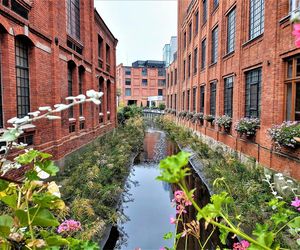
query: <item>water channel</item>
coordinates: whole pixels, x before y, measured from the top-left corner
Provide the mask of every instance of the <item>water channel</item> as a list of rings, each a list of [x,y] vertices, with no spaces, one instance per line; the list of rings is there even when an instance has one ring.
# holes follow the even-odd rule
[[[128,189],[121,207],[122,213],[128,218],[121,223],[117,227],[113,227],[109,239],[103,250],[113,249],[130,250],[140,249],[145,250],[159,250],[162,246],[172,247],[172,240],[167,241],[163,239],[163,235],[168,232],[175,232],[175,227],[169,221],[170,216],[175,216],[175,209],[172,205],[173,193],[176,187],[170,185],[156,180],[156,177],[160,174],[158,169],[159,161],[167,156],[178,152],[178,147],[174,142],[170,141],[164,132],[149,126],[146,132],[144,140],[144,148],[133,167],[130,175],[126,184]],[[187,182],[190,188],[196,188],[195,197],[199,197],[199,205],[205,205],[209,200],[209,193],[206,187],[196,173],[192,170],[192,175],[187,178]],[[191,206],[185,216],[184,221],[191,222],[195,217],[195,211]],[[199,250],[196,239],[188,238],[188,250]],[[210,228],[206,229],[203,222],[201,227],[201,238],[205,239],[210,232]],[[207,249],[215,249],[215,244],[218,240],[217,234],[207,246]],[[181,240],[178,245],[177,249],[185,249],[183,240]]]

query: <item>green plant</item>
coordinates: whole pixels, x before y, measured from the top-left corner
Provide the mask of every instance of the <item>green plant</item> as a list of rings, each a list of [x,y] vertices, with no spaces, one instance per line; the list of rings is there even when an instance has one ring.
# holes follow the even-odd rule
[[[226,130],[230,129],[232,122],[232,118],[230,116],[224,115],[223,116],[217,117],[216,120],[216,124],[220,127],[224,127],[225,131]]]
[[[260,126],[260,120],[257,118],[247,118],[247,117],[239,120],[235,125],[235,130],[241,135],[245,135],[246,137],[250,137],[255,135],[258,128],[259,130]]]
[[[120,124],[124,124],[126,120],[127,120],[133,117],[137,117],[142,115],[142,111],[143,111],[142,107],[139,107],[135,105],[130,105],[119,109],[117,115],[119,125]]]
[[[293,148],[297,148],[300,144],[300,142],[296,139],[300,137],[300,123],[296,122],[284,122],[280,125],[273,125],[273,127],[267,131],[272,140],[275,145],[276,148],[279,149],[283,146],[284,147]]]
[[[204,118],[205,120],[211,123],[213,123],[215,119],[215,116],[210,114],[209,115],[205,115]]]
[[[164,103],[159,103],[158,109],[162,111],[163,110],[167,107],[166,106]]]
[[[196,113],[193,115],[192,122],[197,123],[198,122],[202,123],[204,119],[204,114],[200,112],[201,113]]]

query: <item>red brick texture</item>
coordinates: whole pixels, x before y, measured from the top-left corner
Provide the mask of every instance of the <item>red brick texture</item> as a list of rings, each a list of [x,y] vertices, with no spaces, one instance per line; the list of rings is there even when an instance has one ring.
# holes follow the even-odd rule
[[[58,159],[86,144],[95,138],[112,129],[116,126],[116,86],[115,82],[116,52],[117,41],[95,9],[93,0],[80,1],[80,40],[71,38],[67,31],[66,1],[34,1],[29,10],[29,19],[25,19],[0,3],[0,41],[2,77],[1,81],[4,125],[8,119],[17,115],[16,87],[15,40],[18,37],[29,43],[29,53],[30,111],[35,111],[41,106],[52,106],[58,103],[65,103],[65,99],[68,95],[68,63],[73,65],[72,80],[73,78],[72,92],[74,96],[79,94],[79,70],[83,72],[83,93],[90,89],[99,90],[99,78],[104,79],[104,90],[103,107],[104,119],[103,123],[99,123],[99,107],[89,103],[83,105],[83,114],[80,120],[79,106],[74,107],[75,132],[69,132],[70,123],[67,111],[62,112],[62,119],[55,121],[44,120],[36,123],[34,131],[34,146],[41,150],[45,150],[51,153]],[[105,64],[103,68],[98,68],[98,35],[102,36],[104,49],[103,59]],[[82,55],[67,46],[67,40],[71,40],[82,47]],[[110,46],[110,54],[109,61],[106,60],[105,48],[106,44]],[[80,121],[84,123],[84,128],[80,130]],[[109,110],[110,115],[106,115]]]

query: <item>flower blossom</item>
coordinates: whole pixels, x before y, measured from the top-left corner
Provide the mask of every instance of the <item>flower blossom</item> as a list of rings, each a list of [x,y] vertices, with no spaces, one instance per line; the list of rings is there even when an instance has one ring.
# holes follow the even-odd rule
[[[71,232],[76,232],[80,230],[81,230],[81,223],[79,221],[71,220],[66,220],[58,227],[57,231],[58,233]]]
[[[300,24],[294,24],[294,29],[292,33],[296,38],[296,39],[295,43],[296,47],[300,47]]]
[[[176,223],[176,219],[174,217],[170,217],[170,224],[175,224]]]
[[[174,200],[173,198],[172,202],[176,208],[176,213],[179,214],[183,213],[187,213],[187,211],[185,209],[186,206],[188,206],[192,205],[192,203],[188,198],[186,194],[181,190],[178,190],[174,192]]]
[[[234,243],[233,248],[233,250],[246,250],[250,247],[250,243],[248,241],[244,240],[242,240],[242,241],[238,243]]]
[[[300,199],[297,197],[294,198],[296,199],[291,202],[291,206],[292,206],[298,209],[299,212],[300,210]]]

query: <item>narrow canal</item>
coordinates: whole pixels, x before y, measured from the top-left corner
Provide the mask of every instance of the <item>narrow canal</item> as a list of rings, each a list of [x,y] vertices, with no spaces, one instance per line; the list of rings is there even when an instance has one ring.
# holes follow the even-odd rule
[[[174,233],[175,229],[174,225],[170,224],[170,216],[174,217],[176,212],[174,207],[172,207],[171,201],[176,187],[170,185],[156,180],[156,178],[159,174],[159,161],[168,156],[178,152],[178,147],[174,142],[170,141],[164,132],[158,129],[152,127],[148,127],[144,140],[144,149],[132,167],[131,173],[126,184],[127,189],[120,209],[126,218],[126,219],[119,223],[118,227],[113,227],[109,239],[103,250],[117,249],[126,250],[158,250],[163,246],[172,247],[173,239],[167,241],[163,239],[164,234],[170,232]],[[204,205],[208,203],[210,195],[206,187],[193,169],[191,174],[187,179],[187,183],[190,189],[196,188],[195,197],[199,204]],[[195,250],[199,249],[196,239],[188,238],[188,248],[185,248],[185,242],[181,239],[176,249],[184,249]],[[184,220],[189,222],[195,219],[195,211],[191,206],[185,216]],[[211,231],[206,229],[204,223],[200,223],[201,234],[202,239],[206,238]],[[209,241],[206,249],[215,249],[216,245]],[[218,240],[214,237],[213,241],[218,242]]]

